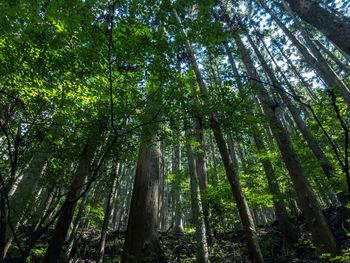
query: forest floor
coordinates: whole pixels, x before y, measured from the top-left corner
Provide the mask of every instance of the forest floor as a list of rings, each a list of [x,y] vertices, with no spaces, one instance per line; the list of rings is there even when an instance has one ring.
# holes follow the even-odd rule
[[[259,239],[265,262],[277,263],[278,262],[303,262],[307,263],[320,262],[311,243],[311,238],[307,231],[303,218],[299,216],[294,223],[298,223],[299,227],[300,235],[299,241],[294,246],[288,246],[283,240],[279,232],[277,223],[275,222],[266,227],[259,227]],[[249,262],[242,232],[229,232],[216,235],[209,249],[211,257],[211,262]],[[161,236],[161,244],[163,252],[168,262],[195,262],[196,246],[194,233],[187,233],[180,235],[176,235],[170,232]],[[341,207],[331,207],[323,211],[336,236],[338,247],[342,250],[350,249],[350,242],[346,234],[350,228],[350,224],[347,218],[347,214],[345,209]],[[82,236],[79,249],[77,249],[77,260],[74,262],[93,262],[96,257],[98,242],[98,234],[93,231],[86,231]],[[122,249],[125,233],[109,232],[105,255],[105,262],[119,262],[122,253]],[[321,262],[350,262],[346,260],[346,256],[349,257],[349,251],[336,259],[325,259]]]
[[[258,236],[263,255],[266,263],[286,263],[303,262],[307,263],[322,262],[350,262],[350,241],[347,233],[350,233],[350,224],[347,210],[342,207],[331,207],[323,211],[336,237],[338,246],[343,252],[338,258],[326,258],[321,260],[317,257],[316,252],[311,242],[311,236],[307,233],[307,228],[302,216],[293,219],[293,223],[299,226],[299,234],[300,238],[296,244],[288,246],[283,240],[278,230],[278,223],[274,222],[267,226],[258,228]],[[249,262],[243,232],[239,231],[234,232],[216,233],[209,248],[210,260],[213,263],[228,263]],[[161,233],[160,237],[162,251],[167,262],[175,263],[184,262],[195,262],[196,252],[195,233],[174,234],[170,231],[167,233]],[[74,248],[75,252],[75,257],[72,263],[91,263],[96,262],[99,240],[99,231],[91,229],[81,232],[78,242]],[[108,233],[104,260],[105,263],[115,263],[120,262],[125,235],[125,232],[111,232]],[[50,230],[41,241],[39,247],[45,246],[50,238]],[[31,258],[33,262],[40,262],[42,252]],[[4,262],[18,262],[9,259]]]

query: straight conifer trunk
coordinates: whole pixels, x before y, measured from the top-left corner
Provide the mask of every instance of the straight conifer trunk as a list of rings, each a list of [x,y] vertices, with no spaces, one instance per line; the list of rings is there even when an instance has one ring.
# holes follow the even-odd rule
[[[113,178],[112,183],[109,194],[108,194],[106,206],[105,210],[104,219],[102,225],[101,234],[99,244],[99,248],[97,260],[97,263],[102,263],[104,255],[107,233],[110,221],[113,204],[113,203],[116,193],[118,185],[118,179],[120,175],[121,171],[120,168],[121,166],[118,162],[113,168],[112,175],[113,173]]]
[[[317,98],[314,92],[310,87],[310,85],[305,79],[294,65],[288,56],[286,56],[285,52],[282,48],[278,43],[274,41],[273,44],[280,52],[280,53],[287,63],[288,64],[288,68],[292,69],[293,72],[297,77],[300,82],[305,88],[307,93],[312,100],[317,101]]]
[[[204,133],[202,121],[201,117],[194,117],[194,123],[195,135],[196,139],[199,144],[199,150],[198,148],[195,155],[196,157],[196,170],[198,177],[199,188],[201,197],[202,197],[207,188],[208,184],[208,177],[205,156],[206,150],[205,146],[204,137]],[[211,236],[209,209],[208,203],[201,198],[201,202],[203,210],[204,220],[209,243],[211,242]]]
[[[209,123],[214,135],[224,166],[228,180],[230,184],[233,195],[237,205],[244,231],[248,249],[249,256],[252,262],[257,263],[264,262],[258,241],[255,226],[246,200],[241,187],[239,179],[229,155],[229,152],[219,123],[213,111],[209,115]],[[181,32],[184,37],[188,56],[189,56],[189,61],[195,73],[197,82],[199,86],[201,95],[204,99],[205,105],[208,105],[208,94],[206,86],[202,77],[195,57],[193,52],[191,43],[188,39],[187,35],[181,24],[181,20],[174,8],[173,12],[181,28]]]
[[[257,47],[252,39],[249,34],[246,34],[248,40],[259,60],[264,70],[268,76],[271,82],[275,87],[274,89],[278,92],[284,103],[292,115],[293,119],[306,142],[316,158],[317,158],[324,173],[327,178],[331,177],[332,173],[332,166],[319,145],[313,134],[309,129],[301,117],[301,113],[299,109],[293,104],[291,100],[285,92],[282,86],[275,75],[271,67],[267,63],[265,59]]]
[[[265,3],[265,0],[259,0],[264,9],[268,12],[273,19],[296,47],[302,55],[307,63],[314,69],[317,73],[325,82],[330,90],[336,89],[344,99],[346,103],[350,106],[350,94],[348,89],[344,82],[337,75],[329,66],[328,64],[321,60],[321,61],[317,60],[307,49],[290,31],[287,27],[277,16],[271,9],[269,9]]]
[[[282,124],[281,120],[277,117],[276,108],[276,104],[271,99],[264,87],[258,81],[254,81],[260,79],[252,61],[249,56],[249,53],[239,36],[235,36],[235,40],[246,68],[249,75],[253,77],[256,80],[251,80],[251,85],[259,88],[258,95],[260,101],[262,105],[263,111],[270,125],[274,137],[280,150],[283,159],[292,181],[297,194],[301,209],[304,215],[316,246],[321,252],[332,253],[336,253],[337,251],[335,239],[325,219],[317,201],[314,193],[307,179],[298,157],[295,152],[290,139]]]
[[[145,112],[144,119],[148,120],[149,124],[143,127],[141,133],[140,145],[139,150],[133,186],[128,220],[127,231],[124,244],[122,259],[122,263],[141,263],[145,262],[150,263],[158,263],[163,262],[159,240],[159,203],[160,181],[160,161],[161,155],[159,138],[158,135],[160,127],[158,123],[152,123],[152,120],[157,120],[161,112],[159,108],[161,107],[161,93],[156,96],[151,96],[147,106],[147,111]],[[151,90],[149,94],[154,94]]]
[[[331,41],[347,54],[350,55],[350,23],[346,21],[344,17],[341,17],[334,14],[322,7],[317,2],[310,0],[286,0],[289,4],[292,10],[300,17],[307,22],[315,27],[327,37]]]
[[[344,63],[334,54],[318,40],[314,40],[315,44],[319,47],[319,49],[325,53],[330,59],[334,61],[340,70],[345,72],[346,73],[350,71],[350,68]]]
[[[162,262],[158,234],[159,221],[158,214],[158,197],[159,187],[160,165],[160,147],[157,141],[156,131],[152,131],[153,134],[143,135],[139,151],[134,183],[133,192],[131,202],[126,236],[122,261],[123,263],[142,262]]]
[[[172,198],[174,214],[174,232],[179,234],[183,233],[183,227],[181,206],[180,175],[180,145],[176,144],[173,148],[172,168],[172,172],[175,176],[175,178],[173,182],[173,194]]]
[[[208,243],[207,242],[206,228],[204,218],[200,193],[199,190],[198,178],[196,172],[194,156],[192,146],[187,142],[186,147],[188,165],[190,177],[191,200],[192,214],[192,218],[196,228],[197,250],[197,256],[196,258],[198,263],[209,263]]]
[[[272,164],[270,160],[266,158],[261,158],[260,162],[262,163],[264,169],[265,175],[267,179],[270,192],[273,196],[273,201],[277,219],[279,223],[279,227],[282,233],[286,240],[292,242],[296,241],[297,236],[295,226],[290,222],[287,211],[284,204],[281,194],[280,188],[276,180],[274,170]],[[231,52],[229,50],[227,43],[224,43],[225,47],[233,73],[236,77],[237,85],[239,92],[243,94],[243,84],[238,76],[239,74],[237,67]],[[264,144],[259,135],[254,135],[253,138],[254,145],[258,151],[258,152],[265,153],[266,151]],[[252,110],[249,108],[247,108],[248,113],[253,114]]]
[[[89,134],[83,149],[81,153],[77,169],[72,179],[71,185],[64,204],[63,203],[64,207],[59,216],[52,236],[47,250],[43,259],[43,263],[51,263],[58,262],[60,259],[63,245],[67,235],[69,227],[72,221],[76,205],[77,198],[81,192],[81,187],[84,181],[90,173],[90,165],[92,162],[95,152],[97,148],[98,136],[99,132],[97,127],[93,127]]]

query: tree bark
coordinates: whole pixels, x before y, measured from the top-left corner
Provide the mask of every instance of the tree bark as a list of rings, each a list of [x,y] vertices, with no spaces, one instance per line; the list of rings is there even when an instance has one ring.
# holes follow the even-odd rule
[[[96,262],[98,263],[102,263],[104,255],[107,232],[111,216],[112,208],[112,204],[114,200],[116,194],[118,183],[118,179],[120,175],[120,166],[121,166],[118,162],[113,168],[112,175],[113,173],[112,185],[108,195],[107,200],[105,211],[104,218],[102,226],[100,239],[99,244],[98,256]]]
[[[159,126],[156,124],[150,124],[142,128],[141,140],[138,157],[133,188],[128,221],[127,232],[124,245],[124,249],[122,259],[122,263],[130,263],[135,262],[139,263],[148,262],[156,263],[163,262],[158,235],[159,225],[159,202],[158,204],[160,173],[160,145],[158,139]],[[153,98],[148,103],[148,110],[144,118],[157,119],[159,116],[159,107],[160,103],[159,96]]]
[[[328,65],[327,63],[322,63],[322,61],[318,61],[313,55],[311,55],[304,45],[299,42],[299,41],[290,31],[272,10],[267,7],[263,0],[258,0],[264,8],[287,36],[290,39],[294,46],[296,46],[307,62],[317,73],[325,82],[330,90],[336,89],[344,99],[346,103],[350,106],[350,94],[345,84],[337,75]]]
[[[284,237],[287,241],[292,243],[296,241],[297,237],[295,226],[290,222],[287,211],[285,207],[284,202],[281,196],[282,196],[279,185],[276,181],[274,170],[272,164],[270,160],[266,158],[261,158],[260,161],[262,163],[267,181],[268,181],[268,186],[270,191],[273,196],[273,201],[277,219],[279,223],[279,227]],[[266,152],[266,150],[263,142],[261,136],[253,135],[253,139],[254,145],[258,151],[258,152],[262,153]],[[233,71],[234,75],[238,76],[238,70],[232,54],[229,49],[226,43],[225,48],[228,55],[230,65]],[[236,76],[237,85],[239,92],[243,94],[243,84],[240,79]],[[248,113],[252,114],[251,109],[247,109]]]
[[[257,47],[252,39],[249,34],[246,34],[249,42],[258,58],[264,70],[267,74],[270,80],[275,87],[275,89],[279,94],[282,100],[292,115],[293,119],[306,142],[311,150],[318,161],[326,177],[329,178],[331,177],[333,169],[331,164],[321,148],[318,143],[314,136],[305,123],[301,117],[301,113],[299,109],[293,104],[291,100],[285,92],[282,86],[277,79],[272,69],[267,63],[265,59]],[[272,60],[274,58],[271,56]]]
[[[314,40],[314,41],[321,51],[323,51],[330,59],[334,61],[334,63],[338,66],[339,70],[344,71],[342,72],[348,73],[350,70],[350,68],[345,64],[334,54],[318,40]]]
[[[333,14],[321,6],[316,2],[309,0],[286,0],[289,4],[292,10],[300,17],[307,22],[315,27],[327,37],[331,41],[347,54],[350,55],[350,23],[346,21],[344,17],[340,17]]]
[[[259,88],[258,96],[262,106],[264,114],[271,127],[272,132],[280,151],[285,164],[293,183],[302,210],[316,246],[321,252],[332,253],[336,253],[337,251],[335,239],[318,204],[314,193],[307,179],[298,157],[295,152],[288,134],[284,129],[282,124],[276,113],[276,104],[271,99],[264,87],[258,81],[260,79],[252,61],[249,56],[249,53],[239,36],[235,36],[235,40],[248,73],[248,74],[256,79],[250,81],[251,85]]]
[[[34,202],[34,200],[38,193],[35,190],[38,184],[40,178],[43,174],[45,170],[50,154],[46,151],[48,151],[43,142],[35,152],[34,155],[27,166],[24,169],[17,177],[11,185],[8,191],[7,196],[8,201],[10,202],[11,210],[16,211],[16,216],[12,216],[13,212],[11,215],[10,222],[8,222],[8,212],[6,209],[4,216],[6,215],[6,224],[4,224],[5,234],[5,238],[4,242],[0,241],[0,257],[3,258],[6,256],[7,252],[11,245],[13,238],[13,233],[8,233],[8,224],[11,223],[13,231],[16,231],[23,218],[26,214],[27,210]],[[17,192],[18,188],[20,190]]]
[[[174,214],[174,232],[178,234],[184,233],[183,232],[183,226],[182,215],[181,200],[180,181],[181,183],[180,174],[180,146],[179,144],[175,144],[173,150],[172,169],[172,173],[173,173],[175,177],[173,183],[173,194],[172,198]]]
[[[308,95],[312,100],[317,101],[317,98],[314,92],[310,87],[310,85],[305,79],[294,65],[290,59],[284,52],[284,51],[280,45],[275,41],[273,41],[273,45],[280,51],[280,53],[287,63],[288,64],[288,68],[292,69],[292,70],[295,75],[299,80],[299,81],[305,88]]]
[[[209,243],[211,242],[211,230],[210,225],[209,206],[207,202],[205,201],[203,197],[208,185],[208,177],[205,157],[206,149],[204,139],[204,133],[203,126],[201,118],[197,117],[194,120],[195,137],[200,146],[196,150],[196,170],[198,177],[199,187],[201,198],[201,204],[202,204],[204,220]]]
[[[258,241],[255,228],[249,208],[241,187],[239,179],[229,155],[228,149],[219,123],[213,111],[209,115],[209,120],[210,126],[213,131],[214,135],[225,169],[227,178],[229,181],[233,195],[237,205],[246,238],[249,256],[252,262],[256,263],[264,262]],[[203,98],[205,107],[209,105],[208,100],[208,94],[207,89],[199,69],[192,47],[192,45],[188,39],[187,34],[182,26],[180,18],[174,8],[173,12],[180,27],[181,32],[185,39],[185,43],[190,63],[194,71],[198,85],[199,85],[201,95]]]
[[[197,262],[202,263],[209,263],[208,243],[207,242],[206,229],[202,207],[201,198],[199,191],[199,188],[196,171],[193,150],[190,144],[188,142],[186,146],[188,165],[190,177],[191,201],[192,213],[192,219],[194,224],[196,228],[197,256]]]
[[[92,162],[95,152],[97,148],[98,134],[98,128],[93,127],[90,132],[88,136],[83,149],[81,153],[77,169],[73,176],[69,191],[67,195],[66,199],[63,205],[63,209],[58,217],[56,225],[43,260],[43,263],[48,263],[59,262],[61,254],[63,245],[68,232],[69,227],[73,218],[74,213],[77,199],[81,192],[81,187],[85,179],[90,173],[90,165]]]

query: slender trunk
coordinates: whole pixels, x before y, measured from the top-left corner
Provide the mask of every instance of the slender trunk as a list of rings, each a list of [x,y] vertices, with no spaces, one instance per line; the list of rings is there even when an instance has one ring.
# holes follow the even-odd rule
[[[159,208],[160,226],[160,230],[165,231],[167,226],[166,225],[166,215],[167,203],[166,184],[165,182],[166,178],[165,161],[164,155],[162,155],[161,162],[161,170],[160,185],[159,204]]]
[[[347,54],[350,55],[350,23],[346,21],[344,17],[340,17],[333,14],[324,8],[320,6],[317,2],[310,0],[286,0],[289,4],[292,10],[300,17],[307,22],[315,27],[327,37],[331,41],[335,44]]]
[[[260,40],[261,42],[268,54],[275,67],[280,74],[280,75],[282,78],[284,83],[288,88],[288,92],[292,92],[290,93],[295,96],[299,96],[294,87],[290,82],[287,77],[283,71],[279,66],[277,62],[262,38],[260,38]],[[304,105],[299,103],[297,107],[298,107],[305,116],[305,118],[308,117],[310,113],[309,114],[308,108]]]
[[[38,179],[34,177],[37,177],[41,172],[47,162],[49,158],[49,154],[47,152],[47,147],[49,147],[45,144],[39,148],[36,152],[33,157],[30,161],[28,165],[16,179],[9,189],[8,194],[8,198],[11,199],[14,195],[18,187],[22,184],[26,185],[26,183],[22,183],[22,181],[27,180],[33,181],[33,182]]]
[[[299,42],[299,41],[290,31],[272,10],[267,7],[264,1],[259,1],[264,8],[270,15],[272,18],[278,25],[300,52],[309,65],[312,67],[325,82],[330,90],[335,88],[341,95],[344,99],[347,104],[350,105],[350,94],[345,84],[337,75],[328,65],[327,63],[322,63],[322,61],[318,61],[313,55],[311,55],[304,45]]]
[[[187,143],[186,146],[188,165],[190,177],[191,200],[192,214],[192,219],[194,224],[196,228],[197,250],[197,262],[202,263],[206,263],[210,262],[209,259],[208,246],[206,234],[206,229],[204,220],[204,216],[202,208],[201,197],[199,191],[199,187],[196,173],[194,157],[193,151],[191,145]]]
[[[92,189],[84,195],[79,205],[79,208],[74,220],[71,225],[72,229],[71,230],[67,235],[66,242],[67,244],[64,253],[67,260],[74,256],[74,245],[76,242],[78,238],[78,232],[83,222],[82,217],[83,219],[84,212],[88,203],[88,199],[94,196],[94,189]]]
[[[173,182],[173,199],[174,221],[174,232],[179,234],[183,233],[183,225],[182,216],[181,201],[180,180],[181,182],[180,175],[180,146],[179,144],[175,144],[173,150],[172,171],[173,175],[174,174],[175,178]]]
[[[4,258],[6,254],[12,243],[13,235],[12,231],[16,232],[20,224],[24,217],[27,221],[31,216],[30,212],[33,212],[32,206],[40,191],[35,191],[37,187],[39,179],[43,174],[45,170],[48,159],[47,153],[40,149],[32,159],[30,163],[26,168],[23,173],[20,180],[17,180],[15,184],[13,184],[8,194],[8,197],[11,201],[11,209],[14,211],[18,211],[16,215],[11,217],[12,230],[11,233],[7,233],[6,236],[8,236],[6,241],[5,246],[1,247],[1,251],[0,253]],[[20,191],[16,192],[17,188]],[[28,211],[29,207],[32,209]]]
[[[310,87],[310,85],[301,74],[297,68],[295,67],[293,63],[288,56],[285,55],[284,51],[280,45],[275,41],[273,41],[274,45],[280,52],[280,53],[287,63],[288,64],[288,68],[292,69],[293,72],[297,77],[302,85],[306,88],[307,93],[311,99],[317,101],[317,97],[314,92]]]
[[[194,118],[195,137],[200,146],[196,150],[196,171],[198,176],[199,188],[201,197],[201,201],[203,209],[204,220],[209,243],[211,243],[211,230],[209,222],[210,222],[209,209],[209,204],[205,201],[203,197],[208,185],[208,179],[206,163],[205,157],[206,149],[204,141],[204,131],[202,126],[202,122],[201,118],[197,117],[198,118]]]
[[[261,158],[260,160],[263,166],[266,178],[267,178],[269,190],[273,196],[273,202],[276,213],[277,218],[281,232],[287,241],[291,242],[295,242],[297,239],[297,232],[295,226],[291,223],[289,219],[287,210],[286,210],[284,202],[282,198],[282,194],[279,186],[276,180],[275,172],[274,171],[273,166],[270,160],[265,158]],[[262,153],[266,152],[266,150],[263,141],[257,136],[253,137],[255,147],[258,151]]]
[[[79,163],[76,171],[73,177],[68,194],[64,203],[63,208],[59,216],[52,236],[43,260],[44,263],[51,263],[59,261],[62,250],[63,245],[69,229],[69,227],[73,218],[74,211],[76,206],[76,202],[81,192],[81,187],[85,179],[90,173],[90,165],[92,162],[94,154],[97,148],[97,142],[98,132],[96,128],[92,128],[82,151],[80,155]]]
[[[210,179],[211,179],[210,182],[213,186],[217,186],[219,182],[218,173],[218,166],[216,158],[215,149],[212,135],[210,133],[209,135],[209,140],[210,152],[212,167],[213,173],[212,171],[211,177],[207,178]]]
[[[250,257],[253,262],[264,262],[260,249],[253,220],[246,200],[242,190],[238,176],[235,171],[236,170],[233,165],[230,159],[227,147],[219,124],[214,114],[211,114],[210,119],[210,125],[213,130],[224,165],[227,176],[238,208],[245,235],[248,245],[248,249]]]
[[[284,204],[279,186],[276,180],[274,170],[272,164],[269,159],[265,158],[261,158],[261,162],[263,166],[266,178],[267,178],[269,189],[273,197],[273,201],[276,214],[280,229],[282,233],[286,240],[290,242],[295,242],[297,238],[295,226],[289,220],[287,211]],[[262,153],[266,152],[264,144],[259,135],[254,135],[253,138],[254,144],[257,150]],[[230,64],[234,74],[238,76],[238,70],[232,54],[229,50],[227,44],[225,46],[228,56]],[[243,93],[243,84],[238,77],[236,79],[239,92]],[[251,108],[246,110],[252,115]],[[230,150],[234,152],[234,149]]]
[[[233,195],[235,199],[240,216],[246,239],[250,259],[255,263],[264,262],[258,241],[255,228],[249,208],[241,187],[239,179],[229,155],[228,149],[219,123],[213,111],[209,115],[209,120],[210,126],[213,131],[214,135],[225,169],[227,178],[229,181]],[[195,73],[197,82],[199,86],[201,94],[204,100],[205,105],[209,106],[208,99],[208,93],[192,49],[192,45],[188,39],[187,34],[183,28],[179,17],[175,9],[173,11],[178,23],[181,27],[181,32],[184,37],[187,51],[189,57],[189,61]]]
[[[51,186],[46,190],[45,195],[46,197],[42,199],[42,203],[41,203],[40,207],[44,207],[43,208],[40,212],[41,215],[46,215],[47,211],[48,212],[54,201],[54,194],[55,188]],[[37,220],[36,224],[35,224],[32,232],[35,233],[40,226],[41,217]]]
[[[308,47],[311,51],[315,58],[317,59],[318,63],[322,64],[323,68],[327,69],[334,78],[336,78],[340,79],[340,77],[335,73],[334,73],[332,69],[328,64],[326,60],[320,51],[320,48],[325,48],[322,50],[327,52],[325,53],[330,56],[337,64],[342,71],[343,69],[345,73],[349,71],[349,68],[345,68],[347,67],[342,63],[327,49],[318,41],[318,44],[319,48],[316,46],[309,31],[305,30],[300,20],[296,17],[294,13],[289,7],[286,3],[285,5],[283,5],[292,18],[293,21],[297,28],[300,32],[306,43]]]
[[[110,220],[112,208],[112,204],[115,197],[116,192],[118,183],[118,179],[120,174],[119,168],[120,164],[118,162],[112,171],[113,175],[113,179],[112,184],[107,200],[107,202],[105,210],[104,218],[102,226],[100,239],[99,244],[98,256],[96,262],[98,263],[102,263],[104,255],[107,232]]]
[[[126,223],[128,216],[129,213],[131,200],[133,192],[133,185],[134,177],[130,175],[130,173],[134,173],[134,170],[132,169],[128,169],[128,171],[126,173],[127,179],[126,179],[124,200],[120,200],[122,201],[119,203],[123,204],[119,217],[118,222],[118,229],[119,231],[123,231],[127,228],[123,228],[127,225],[124,223]]]
[[[288,134],[284,129],[282,124],[276,113],[276,104],[272,101],[264,87],[257,81],[251,80],[251,85],[259,88],[258,96],[263,108],[263,111],[271,127],[272,132],[278,146],[287,169],[294,185],[302,211],[304,215],[316,246],[322,252],[336,253],[337,251],[335,239],[326,221],[318,204],[314,193],[306,177],[298,157],[295,152]],[[244,45],[240,37],[236,36],[235,38],[238,48],[241,53],[242,58],[249,75],[254,77],[256,80],[260,79],[252,61],[251,60],[247,49]]]
[[[349,72],[350,68],[345,64],[334,54],[327,48],[318,40],[314,40],[314,41],[319,48],[321,50],[332,60],[333,60],[340,70],[346,73]]]
[[[301,113],[299,109],[293,104],[291,100],[288,96],[284,91],[273,71],[267,63],[265,59],[251,38],[249,34],[247,34],[248,40],[259,60],[264,70],[277,91],[290,112],[298,128],[309,147],[319,162],[322,169],[326,177],[329,178],[331,177],[333,169],[331,164],[321,148],[318,143],[316,139],[305,123],[301,117]]]

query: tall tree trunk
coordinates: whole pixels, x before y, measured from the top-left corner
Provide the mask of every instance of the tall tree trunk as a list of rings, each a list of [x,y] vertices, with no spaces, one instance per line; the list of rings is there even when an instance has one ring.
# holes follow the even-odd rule
[[[166,184],[165,180],[166,180],[165,160],[164,155],[162,155],[161,160],[161,168],[160,185],[159,204],[159,208],[160,226],[160,230],[165,231],[167,227],[166,223],[167,211],[167,199]]]
[[[343,17],[336,16],[336,15],[331,13],[316,2],[311,0],[286,0],[289,4],[292,10],[300,17],[307,22],[315,27],[327,37],[331,41],[341,49],[347,54],[350,55],[350,23]]]
[[[288,68],[292,69],[293,72],[300,82],[305,88],[307,93],[312,100],[317,101],[317,98],[314,92],[310,87],[310,85],[301,74],[297,68],[295,66],[288,56],[286,56],[285,52],[280,45],[276,41],[272,41],[274,46],[280,51],[280,53],[287,63],[288,64]]]
[[[26,168],[19,174],[14,182],[10,187],[8,193],[8,198],[11,199],[17,190],[22,181],[27,180],[32,181],[34,184],[34,181],[38,180],[38,176],[41,172],[48,160],[50,156],[48,152],[48,148],[49,146],[45,143],[43,142],[39,147],[39,148],[34,154],[32,158]],[[25,183],[22,183],[25,185],[29,182]],[[29,192],[33,192],[30,189]]]
[[[124,231],[126,230],[125,226],[128,226],[124,223],[127,221],[130,208],[130,205],[133,192],[133,188],[134,176],[131,176],[130,173],[134,173],[136,172],[132,169],[128,169],[126,173],[126,178],[125,191],[124,189],[125,194],[123,200],[120,201],[121,205],[122,203],[121,211],[119,215],[118,224],[118,230],[120,231]]]
[[[299,42],[299,41],[290,31],[271,9],[268,8],[264,2],[266,0],[258,0],[264,8],[287,36],[290,39],[294,46],[296,46],[307,62],[318,74],[325,82],[329,89],[336,89],[341,95],[344,99],[346,103],[350,106],[350,94],[345,84],[337,75],[328,65],[327,63],[322,63],[322,61],[318,61],[313,55],[311,55],[304,45]]]
[[[286,208],[283,200],[281,191],[277,181],[276,180],[274,169],[272,164],[270,160],[265,158],[261,158],[260,160],[263,166],[264,170],[267,180],[269,189],[273,196],[273,202],[276,213],[276,216],[279,223],[279,227],[282,233],[286,240],[290,242],[295,242],[297,239],[297,232],[295,226],[290,222]],[[255,147],[258,151],[262,153],[266,152],[266,150],[263,141],[257,136],[253,137]]]
[[[294,185],[302,211],[304,215],[316,246],[322,252],[336,253],[337,251],[335,239],[324,217],[317,201],[314,193],[306,177],[298,157],[295,152],[288,134],[284,129],[282,124],[276,113],[276,104],[272,101],[264,87],[257,81],[252,80],[251,85],[259,88],[259,99],[262,105],[263,111],[271,127],[272,132],[278,146],[287,169]],[[249,53],[239,36],[235,36],[236,43],[241,54],[242,59],[249,75],[259,80],[259,76],[249,55]]]
[[[158,124],[154,124],[143,127],[136,169],[129,214],[126,238],[125,239],[122,261],[124,263],[139,262],[150,262],[154,263],[158,262],[162,262],[161,252],[158,235],[159,223],[159,206],[158,202],[160,173],[160,147],[157,134],[159,129]],[[157,118],[159,113],[159,103],[158,98],[154,98],[154,101],[149,101],[149,111],[146,117]]]
[[[33,215],[34,211],[33,206],[39,198],[43,189],[37,189],[39,180],[43,176],[46,166],[47,162],[47,158],[46,153],[44,158],[38,158],[43,160],[37,162],[38,165],[37,169],[31,167],[31,170],[35,173],[33,174],[29,173],[29,175],[27,170],[25,175],[18,186],[19,191],[12,195],[11,205],[11,209],[17,212],[16,216],[11,218],[12,230],[10,235],[7,239],[5,247],[4,246],[3,257],[5,258],[8,251],[11,246],[14,237],[12,231],[16,232],[21,224],[25,225],[27,220],[29,220]],[[30,166],[34,166],[32,162]]]
[[[279,94],[281,96],[282,100],[287,107],[291,114],[298,128],[309,147],[319,162],[322,169],[326,177],[330,178],[332,174],[333,169],[328,159],[325,155],[314,136],[305,123],[301,117],[301,113],[299,109],[293,104],[291,100],[288,96],[284,91],[273,71],[267,63],[265,59],[257,47],[252,39],[249,34],[246,34],[249,42],[258,58],[264,70],[267,74],[270,80],[275,87],[275,89]]]
[[[51,263],[59,261],[62,250],[63,245],[67,235],[70,225],[72,221],[76,205],[77,198],[78,198],[81,192],[81,187],[84,181],[90,173],[90,166],[92,162],[95,152],[97,148],[97,144],[99,136],[98,128],[93,127],[90,132],[81,153],[77,169],[73,176],[69,191],[67,195],[66,199],[63,205],[63,208],[59,216],[52,236],[43,260],[44,263]]]
[[[206,163],[205,157],[206,149],[204,139],[204,132],[203,128],[202,119],[197,116],[194,120],[195,137],[200,146],[196,150],[195,157],[196,155],[196,170],[198,177],[199,187],[201,198],[201,202],[203,210],[204,220],[209,243],[211,242],[211,230],[209,220],[210,222],[209,211],[209,204],[205,201],[203,197],[208,185],[208,179]]]
[[[322,64],[323,69],[324,68],[329,70],[327,71],[333,71],[320,51],[320,48],[324,48],[324,49],[329,56],[337,63],[339,63],[338,65],[341,70],[344,70],[344,72],[348,72],[350,70],[343,64],[330,52],[319,42],[319,48],[317,47],[315,43],[312,39],[310,32],[305,29],[304,28],[300,20],[296,17],[294,13],[289,7],[287,4],[283,4],[284,7],[290,15],[291,16],[294,23],[304,39],[306,43],[308,48],[309,48],[316,59],[317,59],[318,63]],[[340,78],[337,74],[333,72],[333,77],[340,79]]]
[[[79,238],[79,231],[84,222],[83,221],[84,214],[88,211],[87,213],[88,215],[90,207],[86,208],[89,203],[88,201],[94,197],[95,191],[95,187],[88,192],[84,195],[79,205],[79,208],[77,213],[70,227],[71,229],[67,235],[66,242],[67,243],[65,251],[64,250],[65,256],[67,261],[74,256],[75,251],[74,250],[75,245],[77,241]]]
[[[105,211],[104,218],[102,226],[100,239],[99,244],[98,256],[96,262],[98,263],[102,263],[104,255],[107,232],[111,216],[113,202],[116,194],[118,183],[118,179],[120,175],[121,171],[120,170],[121,165],[117,162],[114,167],[112,172],[113,176],[112,185],[108,195],[107,200]]]
[[[277,182],[272,164],[270,160],[266,158],[261,158],[260,161],[262,163],[270,191],[273,196],[273,201],[277,219],[279,223],[279,225],[281,232],[287,241],[291,242],[295,242],[297,237],[296,232],[295,226],[290,222],[287,211],[285,207],[283,199],[281,198],[282,194],[279,186]],[[243,94],[243,84],[240,79],[237,67],[233,57],[226,43],[225,42],[225,47],[233,73],[237,76],[236,79],[237,85],[239,92]],[[254,134],[253,138],[254,144],[259,153],[265,153],[266,151],[264,144],[260,136]],[[250,108],[246,110],[251,114],[253,114]]]
[[[345,64],[334,54],[318,40],[314,40],[314,41],[321,51],[322,51],[332,60],[333,60],[340,70],[346,73],[350,71],[350,68]]]
[[[218,166],[216,157],[214,144],[213,137],[210,133],[209,136],[209,147],[211,159],[212,167],[213,172],[212,173],[211,177],[208,178],[213,186],[217,186],[219,182],[218,171]]]
[[[209,115],[209,120],[210,126],[213,131],[214,135],[225,169],[227,178],[229,181],[233,195],[235,199],[240,216],[246,238],[249,256],[252,262],[256,263],[260,262],[264,262],[258,241],[255,228],[251,214],[240,184],[240,181],[229,155],[228,149],[219,123],[213,111]],[[208,99],[209,99],[207,89],[199,69],[194,53],[192,49],[192,45],[188,39],[187,34],[183,28],[179,17],[175,9],[173,11],[178,23],[181,27],[181,32],[184,37],[187,51],[189,57],[189,61],[195,73],[196,79],[200,89],[200,92],[204,100],[205,105],[209,106]]]
[[[187,142],[186,148],[188,164],[190,179],[191,199],[192,215],[193,222],[196,228],[197,250],[197,262],[202,263],[209,263],[208,243],[207,242],[206,230],[203,211],[202,208],[201,197],[199,192],[199,188],[195,166],[194,156],[193,151],[191,145]]]
[[[172,168],[172,173],[173,173],[175,177],[173,183],[173,197],[172,195],[173,200],[174,220],[174,232],[179,234],[183,233],[183,227],[181,203],[181,196],[180,181],[181,183],[180,174],[180,146],[179,144],[175,144],[173,149]]]

